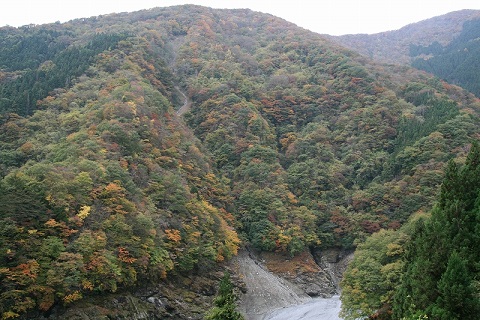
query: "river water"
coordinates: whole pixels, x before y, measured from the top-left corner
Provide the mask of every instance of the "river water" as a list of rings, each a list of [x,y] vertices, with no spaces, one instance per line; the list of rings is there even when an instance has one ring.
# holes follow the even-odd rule
[[[330,298],[325,299],[321,298],[317,298],[303,304],[278,309],[266,315],[263,319],[266,320],[341,320],[339,314],[341,307],[339,296],[334,296]]]

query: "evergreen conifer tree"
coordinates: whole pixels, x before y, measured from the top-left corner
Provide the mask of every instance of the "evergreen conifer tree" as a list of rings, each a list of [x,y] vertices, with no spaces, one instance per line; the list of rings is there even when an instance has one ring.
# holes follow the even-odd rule
[[[472,278],[466,264],[466,260],[455,250],[448,260],[447,267],[438,283],[438,297],[436,302],[432,308],[432,314],[435,319],[447,320],[456,319],[470,319],[478,315],[476,308],[476,299],[474,293],[474,289],[472,285]]]
[[[394,312],[394,319],[410,319],[425,315],[432,319],[473,319],[480,311],[479,290],[474,285],[474,279],[478,278],[480,257],[478,249],[480,245],[480,239],[478,235],[480,218],[480,148],[478,143],[473,143],[465,164],[461,169],[452,161],[448,164],[437,204],[432,211],[431,219],[418,226],[417,231],[413,236],[406,259],[406,269],[400,286],[395,295]]]

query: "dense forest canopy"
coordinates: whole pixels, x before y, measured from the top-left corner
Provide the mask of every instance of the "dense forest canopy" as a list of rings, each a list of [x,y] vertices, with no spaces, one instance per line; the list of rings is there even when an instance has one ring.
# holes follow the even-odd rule
[[[346,320],[366,317],[381,319],[476,319],[480,311],[478,278],[480,274],[478,248],[480,241],[478,234],[480,223],[478,193],[479,195],[480,153],[478,142],[474,142],[464,164],[460,166],[452,160],[448,163],[442,185],[434,207],[429,214],[417,214],[399,230],[383,230],[373,235],[358,247],[355,258],[350,265],[342,282],[342,313]]]
[[[0,244],[0,276],[1,296],[0,311],[5,319],[36,311],[46,311],[56,304],[67,305],[87,295],[110,292],[186,272],[201,272],[235,254],[241,242],[259,250],[283,252],[293,255],[309,249],[333,247],[353,248],[379,229],[398,229],[413,213],[430,210],[444,175],[442,170],[450,159],[465,157],[471,140],[479,136],[479,101],[468,92],[410,68],[378,65],[319,36],[275,17],[246,10],[216,10],[195,6],[181,6],[75,20],[68,23],[0,29],[0,90]],[[182,103],[183,92],[191,103],[190,110],[182,119],[174,112]]]

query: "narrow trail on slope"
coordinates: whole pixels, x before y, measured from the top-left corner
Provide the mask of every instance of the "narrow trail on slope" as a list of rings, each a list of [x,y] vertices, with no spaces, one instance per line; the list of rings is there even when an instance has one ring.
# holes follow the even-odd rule
[[[176,113],[178,116],[182,116],[182,115],[190,110],[191,102],[188,98],[186,94],[177,86],[175,86],[175,88],[181,95],[184,99],[184,103],[183,104],[176,112]]]

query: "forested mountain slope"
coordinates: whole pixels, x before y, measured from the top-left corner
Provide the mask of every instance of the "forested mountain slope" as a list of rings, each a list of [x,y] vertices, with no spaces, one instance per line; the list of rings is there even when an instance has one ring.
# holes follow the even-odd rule
[[[14,317],[34,310],[47,311],[57,304],[67,305],[92,294],[103,294],[187,272],[207,272],[213,264],[235,255],[240,240],[258,250],[297,254],[305,250],[337,246],[350,249],[381,228],[398,228],[414,211],[429,210],[443,176],[443,168],[449,159],[464,156],[471,140],[479,137],[479,103],[473,95],[408,67],[384,67],[340,47],[325,38],[270,15],[244,10],[217,10],[196,6],[179,6],[75,20],[68,23],[0,29],[0,59],[1,72],[0,93],[0,175],[0,245],[1,311],[4,317]],[[191,102],[190,111],[180,119],[173,110],[183,103],[181,90]]]

